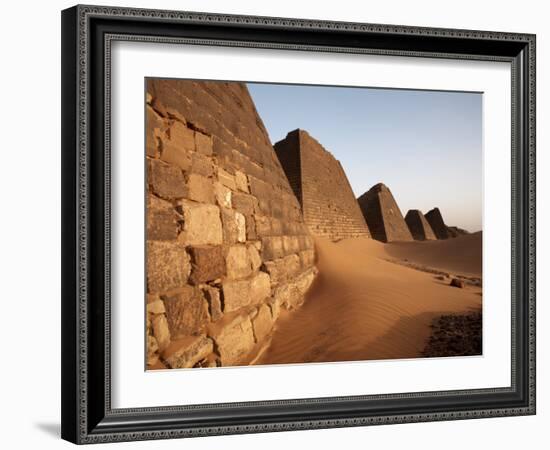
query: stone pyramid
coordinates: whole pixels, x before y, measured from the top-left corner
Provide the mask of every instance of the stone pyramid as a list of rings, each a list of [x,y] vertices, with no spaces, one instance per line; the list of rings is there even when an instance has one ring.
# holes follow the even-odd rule
[[[427,221],[423,214],[418,210],[409,210],[405,217],[405,221],[407,224],[412,235],[415,240],[433,240],[437,239],[430,225]]]
[[[452,236],[442,217],[440,210],[436,207],[431,210],[424,215],[426,219],[432,228],[437,239],[448,239]]]
[[[334,240],[363,236],[370,237],[369,230],[346,175],[339,161],[316,140],[303,130],[298,129],[288,133],[285,139],[278,142],[274,145],[275,150],[292,188],[302,208],[304,220],[312,234]]]
[[[358,198],[358,202],[368,225],[370,231],[373,238],[383,242],[400,241],[412,241],[413,237],[389,188],[382,183],[378,183]]]

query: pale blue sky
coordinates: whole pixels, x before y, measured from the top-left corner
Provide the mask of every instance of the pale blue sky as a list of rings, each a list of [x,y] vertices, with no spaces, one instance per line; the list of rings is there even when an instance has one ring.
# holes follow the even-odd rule
[[[419,209],[424,213],[435,206],[439,207],[447,224],[458,226],[474,232],[481,229],[482,199],[482,93],[472,93],[336,87],[247,83],[249,90],[273,143],[283,139],[289,131],[299,128],[306,130],[341,162],[357,198],[377,182],[385,183],[392,191],[404,216],[409,209]]]

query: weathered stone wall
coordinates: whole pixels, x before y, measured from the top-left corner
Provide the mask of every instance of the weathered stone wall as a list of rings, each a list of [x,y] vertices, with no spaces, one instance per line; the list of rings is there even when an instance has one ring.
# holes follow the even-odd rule
[[[452,237],[450,232],[444,221],[439,208],[435,207],[424,215],[426,219],[432,228],[437,239],[447,239]]]
[[[281,308],[291,309],[300,305],[315,276],[313,241],[302,218],[300,207],[283,171],[245,85],[238,83],[200,82],[181,80],[149,79],[147,83],[146,128],[147,190],[147,368],[176,368],[249,364],[266,348]]]
[[[397,204],[390,190],[384,184],[379,183],[358,198],[359,205],[368,225],[373,238],[383,242],[402,241],[412,241],[413,238]]]
[[[362,236],[370,237],[369,230],[360,210],[346,175],[339,161],[318,142],[303,130],[295,130],[288,133],[286,138],[276,143],[274,147],[292,188],[301,205],[305,221],[311,233],[317,236],[325,237],[335,240],[346,238]]]
[[[409,210],[405,216],[405,220],[412,235],[415,240],[433,240],[437,239],[430,225],[425,218],[421,211],[417,210]]]

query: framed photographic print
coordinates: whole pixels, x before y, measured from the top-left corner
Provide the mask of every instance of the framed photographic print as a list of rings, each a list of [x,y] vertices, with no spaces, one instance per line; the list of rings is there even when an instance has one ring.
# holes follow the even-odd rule
[[[62,437],[76,444],[535,414],[535,35],[88,6],[76,6],[62,12],[62,202],[63,206],[62,335]]]

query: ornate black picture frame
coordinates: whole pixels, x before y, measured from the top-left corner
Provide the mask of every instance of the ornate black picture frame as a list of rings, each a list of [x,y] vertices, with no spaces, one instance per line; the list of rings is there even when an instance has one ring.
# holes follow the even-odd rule
[[[62,13],[62,438],[80,444],[91,443],[370,425],[535,414],[535,35],[526,34],[289,19],[89,6],[75,6]],[[250,47],[457,59],[468,59],[510,62],[512,67],[512,209],[511,213],[512,229],[512,361],[511,386],[502,388],[286,400],[128,409],[111,408],[110,299],[110,115],[110,45],[115,40]]]

